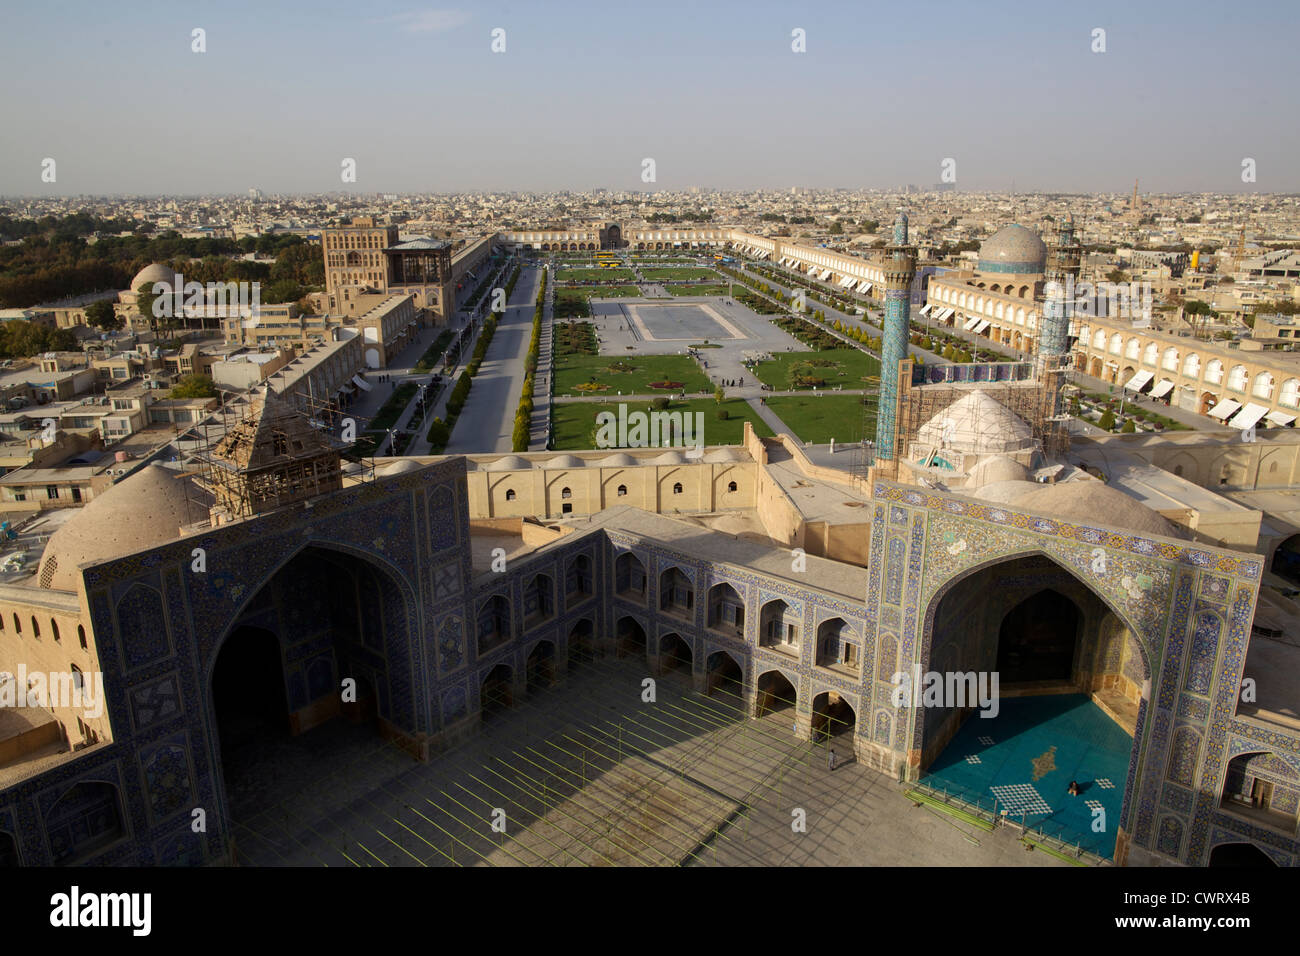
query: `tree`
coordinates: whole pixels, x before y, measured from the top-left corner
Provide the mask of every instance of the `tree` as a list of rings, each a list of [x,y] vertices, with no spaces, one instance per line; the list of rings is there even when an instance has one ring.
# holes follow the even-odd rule
[[[213,380],[209,376],[195,374],[184,376],[171,391],[170,397],[174,399],[207,398],[216,397],[217,393]]]
[[[1121,433],[1131,434],[1136,432],[1136,426],[1134,420],[1128,418],[1120,429]]]
[[[446,424],[439,418],[435,418],[431,424],[427,434],[427,440],[431,446],[431,450],[435,453],[439,452],[444,449],[450,437],[450,432]]]
[[[725,399],[725,393],[722,386],[718,385],[715,389],[714,394],[715,403],[721,404]]]
[[[139,311],[148,321],[156,332],[158,316],[154,314],[154,303],[160,296],[152,291],[152,284],[143,284],[136,290],[137,294],[136,304]]]
[[[1109,408],[1104,411],[1098,424],[1101,429],[1108,432],[1114,429],[1115,421],[1115,413]]]
[[[1107,280],[1114,284],[1122,284],[1130,281],[1127,273],[1117,267],[1107,272]]]
[[[838,219],[831,224],[829,230],[829,234],[834,235],[841,235],[845,232],[842,224]]]
[[[107,300],[99,300],[89,305],[85,312],[87,324],[105,331],[113,331],[120,327],[121,323],[117,317],[111,301]]]
[[[76,349],[78,344],[75,334],[69,329],[56,329],[23,320],[14,320],[0,325],[0,357],[9,358],[19,358],[28,357],[49,351],[71,351]]]
[[[266,301],[272,303],[293,302],[302,298],[305,291],[294,279],[283,279],[271,283],[266,290]]]

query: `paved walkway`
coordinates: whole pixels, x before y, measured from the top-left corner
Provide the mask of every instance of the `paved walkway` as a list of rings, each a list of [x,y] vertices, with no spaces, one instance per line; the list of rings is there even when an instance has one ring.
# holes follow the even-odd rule
[[[770,409],[758,398],[748,398],[747,403],[755,412],[775,433],[788,435],[797,442],[801,441],[795,433]]]
[[[533,305],[540,280],[540,269],[526,267],[521,272],[510,302],[497,327],[446,450],[447,454],[508,453],[512,450],[513,424],[526,373],[524,364],[531,335]]]

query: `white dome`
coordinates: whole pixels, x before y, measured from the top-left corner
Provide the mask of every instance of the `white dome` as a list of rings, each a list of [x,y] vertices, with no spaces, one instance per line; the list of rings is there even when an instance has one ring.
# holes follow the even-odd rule
[[[1025,422],[982,390],[971,391],[947,408],[941,411],[919,429],[917,439],[919,443],[967,453],[997,454],[1026,449],[1033,446],[1032,432]]]
[[[39,581],[41,587],[76,592],[80,579],[79,565],[132,554],[176,540],[182,526],[206,518],[209,510],[196,494],[187,493],[189,478],[178,478],[176,473],[156,463],[149,465],[99,494],[50,537],[42,560]]]
[[[140,270],[132,280],[129,289],[133,292],[139,291],[141,285],[148,285],[151,292],[153,283],[161,282],[171,284],[175,282],[176,272],[166,265],[161,263],[153,263]]]

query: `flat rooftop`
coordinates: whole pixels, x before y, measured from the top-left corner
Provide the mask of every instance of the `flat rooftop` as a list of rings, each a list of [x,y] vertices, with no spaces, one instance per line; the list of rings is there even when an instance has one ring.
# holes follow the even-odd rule
[[[657,542],[670,548],[716,561],[730,564],[783,580],[802,588],[812,588],[841,597],[856,603],[864,603],[867,590],[868,572],[864,568],[805,554],[805,571],[794,571],[793,550],[703,528],[694,523],[625,506],[607,509],[587,519],[579,519],[569,524],[576,531],[599,528]]]

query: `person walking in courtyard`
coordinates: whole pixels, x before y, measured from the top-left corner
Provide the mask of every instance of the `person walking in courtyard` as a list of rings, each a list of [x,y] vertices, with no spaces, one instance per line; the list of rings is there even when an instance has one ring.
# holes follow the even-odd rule
[[[832,772],[836,769],[837,761],[837,756],[834,749],[830,747],[828,754],[828,771]]]

